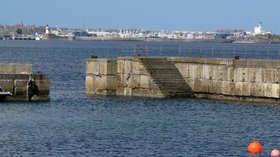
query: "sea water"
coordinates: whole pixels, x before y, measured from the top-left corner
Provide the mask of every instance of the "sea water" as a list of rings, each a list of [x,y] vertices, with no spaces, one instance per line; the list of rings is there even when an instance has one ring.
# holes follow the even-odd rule
[[[92,55],[110,58],[131,55],[183,56],[204,57],[231,57],[235,55],[246,58],[278,59],[280,45],[266,44],[238,44],[204,43],[156,42],[129,42],[107,41],[0,41],[0,63],[28,63],[33,64],[33,72],[39,71],[47,73],[51,83],[50,102],[0,102],[0,156],[34,156],[38,157],[53,156],[57,157],[72,156],[177,156],[213,156],[217,157],[234,156],[250,156],[247,152],[247,144],[253,140],[259,140],[263,145],[263,151],[262,156],[269,156],[271,149],[280,148],[280,104],[234,102],[190,99],[162,99],[115,97],[86,97],[85,92],[85,60]]]

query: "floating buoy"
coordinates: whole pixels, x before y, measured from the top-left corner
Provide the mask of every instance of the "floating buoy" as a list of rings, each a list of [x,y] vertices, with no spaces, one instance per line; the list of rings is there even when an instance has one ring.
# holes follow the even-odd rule
[[[280,157],[280,151],[277,149],[273,149],[271,152],[271,156],[274,157]]]
[[[248,152],[252,154],[260,154],[262,151],[262,146],[258,141],[255,141],[251,142],[248,146]]]

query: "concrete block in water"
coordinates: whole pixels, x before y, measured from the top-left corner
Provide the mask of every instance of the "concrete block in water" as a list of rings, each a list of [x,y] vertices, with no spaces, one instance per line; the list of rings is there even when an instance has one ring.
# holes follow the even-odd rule
[[[278,83],[278,73],[277,69],[265,69],[264,72],[264,82],[269,83]]]
[[[189,78],[190,77],[189,74],[189,64],[176,63],[178,64],[175,65],[184,78]]]
[[[264,86],[264,95],[267,97],[275,98],[279,98],[279,84],[277,84],[265,83]]]
[[[8,74],[12,73],[16,74],[25,73],[31,73],[32,71],[32,65],[30,64],[0,64],[0,73],[3,74]]]
[[[12,95],[4,97],[1,97],[1,100],[16,101],[36,100],[41,101],[49,100],[50,85],[50,81],[48,79],[46,74],[42,73],[32,73],[32,65],[30,64],[0,64],[0,85],[2,89],[6,92],[10,92]]]
[[[189,79],[187,82],[188,84],[194,92],[203,92],[202,87],[202,83],[201,79],[196,78],[194,79]]]
[[[234,68],[232,67],[226,66],[225,68],[224,66],[225,72],[223,73],[222,80],[224,81],[228,81],[233,82],[234,80]]]
[[[20,96],[18,95],[25,97],[27,96],[27,88],[28,80],[15,80],[15,96]]]
[[[210,79],[211,67],[210,65],[203,65],[202,70],[202,79],[206,79],[209,80]]]
[[[86,76],[86,93],[89,95],[95,94],[98,95],[103,95],[105,93],[109,93],[111,95],[115,95],[115,92],[113,91],[116,91],[117,83],[115,76],[101,76],[103,77],[95,76]],[[106,90],[110,91],[111,92],[106,92]]]
[[[134,75],[130,76],[130,77],[128,81],[128,87],[133,88],[139,88],[140,86],[140,77],[142,76],[138,75]]]
[[[42,96],[48,96],[50,93],[50,85],[51,87],[50,82],[49,80],[35,80],[35,82],[38,88],[39,92],[40,93],[36,96],[38,97],[39,95]]]
[[[93,76],[86,76],[86,93],[89,94],[94,94],[94,91],[93,88],[94,90],[93,86],[94,88]]]
[[[243,68],[235,68],[234,71],[234,81],[237,82],[243,82],[244,81],[243,78]]]
[[[149,89],[150,87],[150,83],[151,79],[150,76],[145,75],[141,75],[140,78],[140,88]]]
[[[132,88],[124,88],[124,96],[133,96],[132,93]]]
[[[13,92],[14,88],[13,90],[14,86],[14,81],[12,80],[0,80],[0,86],[2,89],[3,90],[6,92]]]
[[[225,95],[234,95],[235,82],[234,84],[234,82],[224,81],[222,83],[222,90],[223,88],[222,93]]]
[[[189,77],[193,79],[196,78],[201,78],[198,76],[200,76],[202,69],[198,68],[198,65],[190,64],[189,65]],[[196,74],[199,73],[199,75]]]
[[[214,94],[222,94],[222,87],[223,89],[221,81],[214,80],[210,80],[209,83],[209,93]]]
[[[263,83],[264,81],[264,71],[263,73],[264,69],[262,68],[260,68],[256,70],[255,73],[255,82],[259,83]]]
[[[213,66],[213,72],[211,76],[212,76],[212,80],[222,80],[223,78],[223,74],[225,71],[224,66]]]
[[[251,83],[249,82],[242,82],[242,90],[240,94],[240,96],[250,96],[251,86],[250,87]]]
[[[264,97],[265,94],[264,89],[264,83],[250,83],[251,91],[250,89],[250,94],[251,96],[260,97]]]
[[[87,74],[102,75],[112,75],[117,73],[117,65],[116,60],[112,59],[88,59],[86,65],[86,72]]]

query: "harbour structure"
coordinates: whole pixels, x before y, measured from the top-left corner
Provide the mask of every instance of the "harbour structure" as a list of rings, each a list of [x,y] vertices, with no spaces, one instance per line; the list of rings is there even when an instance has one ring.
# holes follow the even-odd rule
[[[168,57],[143,57],[121,57],[114,59],[91,58],[87,60],[86,67],[86,92],[88,96],[101,95],[107,95],[130,96],[144,97],[163,98],[168,97],[201,98],[227,100],[256,101],[265,101],[280,102],[280,61],[274,60],[252,60],[233,58],[234,59],[211,58]]]
[[[32,72],[32,65],[30,64],[0,64],[0,101],[49,101],[50,99],[49,95],[50,91],[50,82],[48,79],[47,75],[41,72],[35,72],[37,73]]]

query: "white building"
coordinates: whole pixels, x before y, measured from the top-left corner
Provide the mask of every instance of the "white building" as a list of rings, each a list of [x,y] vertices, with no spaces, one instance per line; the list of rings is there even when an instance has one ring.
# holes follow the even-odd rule
[[[255,35],[265,34],[264,33],[262,26],[262,22],[259,22],[258,26],[255,27],[254,31]]]
[[[45,34],[50,34],[50,27],[49,29],[48,25],[46,25],[45,32]]]

